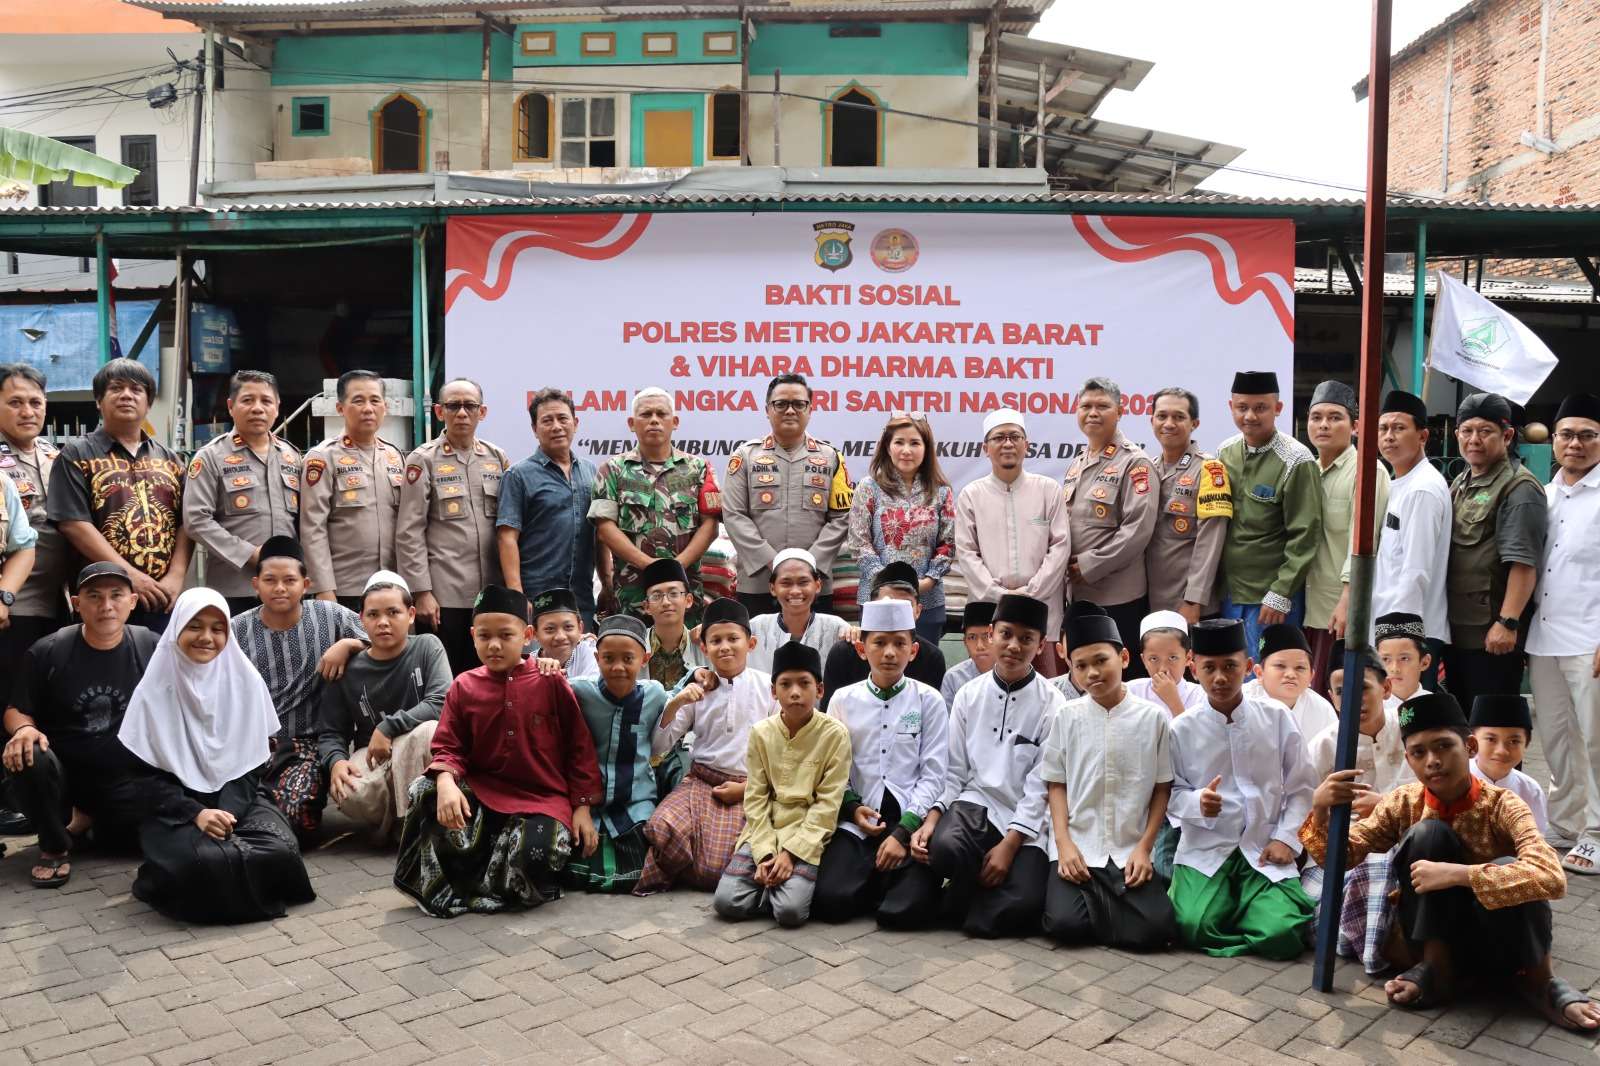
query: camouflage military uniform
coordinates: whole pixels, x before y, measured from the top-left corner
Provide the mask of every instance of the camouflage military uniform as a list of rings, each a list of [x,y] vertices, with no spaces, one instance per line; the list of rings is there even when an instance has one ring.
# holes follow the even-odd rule
[[[687,547],[704,517],[718,518],[721,514],[720,492],[714,472],[706,461],[674,449],[665,462],[646,462],[636,448],[601,465],[596,476],[589,515],[591,521],[610,519],[644,553],[655,558],[671,558]],[[620,608],[648,622],[643,610],[644,590],[638,585],[639,573],[632,565],[618,564],[614,580]],[[693,604],[685,621],[688,626],[698,625],[704,595],[697,562],[687,567]]]

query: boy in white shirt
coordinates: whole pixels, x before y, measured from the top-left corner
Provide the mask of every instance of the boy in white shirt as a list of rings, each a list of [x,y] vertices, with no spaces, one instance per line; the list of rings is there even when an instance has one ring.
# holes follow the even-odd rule
[[[1074,678],[1086,695],[1067,704],[1054,721],[1038,772],[1047,785],[1052,826],[1051,855],[1057,866],[1047,880],[1042,926],[1044,933],[1065,944],[1093,943],[1133,951],[1162,950],[1176,938],[1177,931],[1166,880],[1153,871],[1152,852],[1171,794],[1170,714],[1162,707],[1131,695],[1121,676],[1129,658],[1116,625],[1108,616],[1086,616],[1070,621],[1064,631]]]
[[[924,860],[911,859],[910,840],[946,787],[948,772],[948,710],[940,693],[904,673],[917,652],[913,606],[903,601],[879,600],[863,605],[857,651],[870,665],[870,677],[836,693],[827,712],[848,727],[853,754],[848,787],[839,818],[839,827],[822,855],[812,905],[812,916],[833,923],[872,913],[887,928],[915,928],[937,919],[940,881]]]
[[[1470,764],[1471,775],[1485,782],[1512,791],[1528,805],[1542,834],[1548,833],[1548,818],[1546,798],[1538,782],[1519,768],[1532,732],[1532,718],[1527,701],[1519,695],[1478,695],[1474,701],[1468,724],[1477,743],[1477,752]],[[1578,872],[1592,872],[1592,868]]]
[[[753,724],[778,710],[769,675],[746,667],[755,643],[747,610],[734,599],[715,599],[705,610],[700,635],[701,647],[712,668],[700,668],[686,676],[667,704],[652,736],[652,755],[662,755],[672,750],[690,729],[695,736],[690,769],[678,787],[662,799],[644,827],[651,847],[635,894],[644,895],[671,888],[676,881],[708,891],[715,891],[744,827],[743,805],[749,736]]]
[[[1244,696],[1254,699],[1270,697],[1290,709],[1303,737],[1314,736],[1337,721],[1337,714],[1328,700],[1311,689],[1312,665],[1309,642],[1299,627],[1285,622],[1263,627],[1255,654],[1255,679],[1244,686]]]
[[[1425,634],[1425,623],[1419,615],[1401,612],[1392,612],[1375,619],[1373,646],[1387,671],[1391,686],[1391,694],[1385,705],[1397,713],[1400,705],[1423,690],[1422,681],[1432,666],[1433,660]]]
[[[1192,661],[1188,621],[1176,611],[1158,611],[1146,616],[1140,623],[1140,655],[1148,676],[1127,682],[1129,692],[1136,697],[1164,707],[1174,716],[1206,703],[1206,694],[1200,686],[1185,678]]]
[[[1019,594],[1006,594],[997,605],[993,626],[994,670],[966,685],[957,695],[949,726],[949,771],[943,793],[911,840],[912,858],[927,861],[934,874],[950,880],[943,907],[947,916],[972,936],[1028,935],[1038,932],[1047,876],[1045,783],[1035,772],[1044,742],[1063,703],[1060,693],[1032,667],[1045,639],[1050,609],[1042,601]]]
[[[1207,691],[1208,704],[1172,720],[1173,791],[1167,818],[1181,829],[1170,892],[1182,940],[1188,945],[1220,958],[1252,953],[1283,961],[1300,954],[1315,908],[1300,886],[1295,861],[1301,849],[1297,831],[1309,812],[1316,782],[1296,720],[1271,699],[1245,694],[1243,683],[1251,665],[1240,620],[1203,620],[1191,628],[1196,678]]]
[[[585,636],[576,594],[571,590],[563,588],[541,591],[529,597],[532,606],[535,637],[538,647],[538,657],[553,659],[561,665],[564,675],[570,680],[585,678],[598,681],[600,677],[594,642]]]

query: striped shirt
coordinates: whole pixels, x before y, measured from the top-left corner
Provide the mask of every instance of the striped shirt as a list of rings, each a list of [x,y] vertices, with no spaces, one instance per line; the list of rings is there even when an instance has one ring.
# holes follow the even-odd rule
[[[280,721],[279,741],[314,736],[323,681],[317,669],[322,655],[339,640],[352,637],[363,640],[367,637],[356,613],[332,601],[308,600],[301,603],[301,617],[294,627],[281,631],[270,629],[262,622],[260,606],[232,618],[232,632],[239,646],[266,682]]]

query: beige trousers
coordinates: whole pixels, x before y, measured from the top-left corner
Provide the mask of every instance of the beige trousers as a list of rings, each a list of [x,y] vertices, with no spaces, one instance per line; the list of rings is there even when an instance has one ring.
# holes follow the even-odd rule
[[[361,773],[342,802],[337,803],[338,809],[353,820],[374,827],[380,837],[387,836],[398,820],[403,820],[409,810],[409,790],[411,783],[425,771],[431,756],[431,744],[438,722],[430,721],[393,740],[390,760],[376,767],[368,767],[365,745],[350,756],[350,761]]]

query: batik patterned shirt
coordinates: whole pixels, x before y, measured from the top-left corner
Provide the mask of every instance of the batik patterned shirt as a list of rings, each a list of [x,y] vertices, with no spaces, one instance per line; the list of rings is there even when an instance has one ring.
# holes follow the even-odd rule
[[[184,465],[180,456],[146,435],[132,454],[102,427],[84,436],[71,439],[64,445],[52,470],[48,494],[48,518],[54,523],[83,520],[93,524],[123,561],[157,581],[167,573],[182,519]]]

